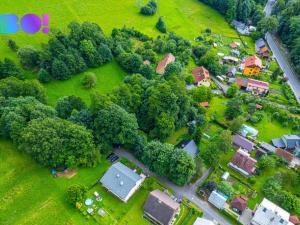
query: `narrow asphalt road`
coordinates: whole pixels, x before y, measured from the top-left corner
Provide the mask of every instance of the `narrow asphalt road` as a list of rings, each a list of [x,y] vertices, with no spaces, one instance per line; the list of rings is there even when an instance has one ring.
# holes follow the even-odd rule
[[[276,58],[279,65],[285,74],[288,78],[288,83],[291,87],[296,97],[298,102],[300,103],[300,81],[296,73],[290,63],[286,54],[286,53],[281,50],[281,46],[280,44],[272,34],[268,33],[267,33],[265,37],[265,38],[275,57]],[[266,16],[270,16],[272,11],[272,7],[273,7],[276,1],[277,0],[269,0],[266,5],[266,6],[264,10]]]
[[[161,177],[152,172],[142,163],[138,160],[129,152],[123,149],[114,149],[114,153],[129,160],[134,163],[144,171],[144,173],[150,176],[156,177],[158,179],[174,191],[174,195],[179,198],[185,197],[186,198],[195,204],[203,211],[204,215],[204,217],[208,219],[216,222],[221,225],[231,225],[231,223],[227,222],[213,207],[206,202],[199,198],[196,194],[196,190],[199,185],[207,178],[211,171],[211,169],[207,170],[199,180],[194,184],[181,187],[178,186],[163,177]]]

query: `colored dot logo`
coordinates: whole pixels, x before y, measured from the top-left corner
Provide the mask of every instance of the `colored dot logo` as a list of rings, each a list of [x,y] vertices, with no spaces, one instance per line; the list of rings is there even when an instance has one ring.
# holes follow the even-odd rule
[[[21,28],[23,32],[24,32],[28,34],[34,34],[40,31],[42,27],[42,32],[46,34],[50,33],[49,22],[50,18],[48,14],[44,14],[41,18],[39,15],[33,14],[27,14],[22,17],[20,21],[20,24],[18,24],[19,20],[18,16],[14,14],[0,14],[0,34],[12,34],[17,33]]]

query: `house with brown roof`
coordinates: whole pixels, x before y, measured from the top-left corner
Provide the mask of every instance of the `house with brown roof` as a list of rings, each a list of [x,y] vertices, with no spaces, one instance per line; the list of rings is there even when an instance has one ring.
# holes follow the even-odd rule
[[[207,102],[200,102],[199,105],[203,107],[209,107],[209,103]]]
[[[153,190],[149,195],[144,205],[144,212],[146,217],[150,220],[156,224],[163,225],[169,225],[173,224],[176,214],[178,214],[180,209],[180,204],[175,201],[167,194],[159,190]]]
[[[275,150],[275,154],[277,155],[288,162],[289,163],[291,163],[292,162],[294,157],[293,154],[287,151],[280,148],[278,148]]]
[[[234,211],[240,214],[242,214],[242,213],[247,207],[247,198],[244,196],[238,196],[240,197],[236,197],[232,200],[231,205]]]
[[[194,84],[198,86],[202,86],[201,85],[209,87],[210,85],[210,75],[208,70],[202,66],[200,67],[195,68],[192,70],[192,74],[194,78]]]
[[[269,91],[269,83],[267,82],[262,81],[253,79],[237,78],[236,80],[236,84],[242,89],[250,92],[254,95],[266,95]]]
[[[249,176],[253,174],[254,174],[256,168],[255,167],[257,162],[255,159],[251,158],[249,153],[241,149],[239,149],[234,156],[229,164],[230,167],[234,169],[241,174],[245,176]]]
[[[238,148],[242,148],[249,152],[251,152],[253,149],[255,145],[254,143],[250,141],[246,138],[241,136],[242,135],[235,134],[237,135],[234,135],[232,140],[233,144],[234,145],[238,147]]]
[[[258,75],[263,66],[262,67],[262,62],[260,58],[259,59],[256,55],[252,55],[254,56],[247,57],[244,63],[244,65],[243,74],[246,75],[252,76],[253,75]]]
[[[157,66],[156,71],[157,74],[163,75],[168,64],[173,63],[176,59],[174,55],[170,53],[168,54],[161,60]]]
[[[248,79],[247,86],[246,90],[250,92],[254,95],[264,95],[268,93],[269,91],[269,83],[267,82],[262,81],[253,79]]]
[[[300,222],[299,218],[295,215],[290,215],[289,220],[291,223],[296,224],[294,225],[300,224]]]

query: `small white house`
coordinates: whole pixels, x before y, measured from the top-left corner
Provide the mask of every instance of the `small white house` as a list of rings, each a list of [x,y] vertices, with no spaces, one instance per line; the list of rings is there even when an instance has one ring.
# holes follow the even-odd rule
[[[208,201],[217,208],[221,210],[222,209],[223,209],[228,197],[222,193],[221,193],[216,190],[214,190],[210,195]]]
[[[222,176],[221,178],[223,181],[227,181],[227,179],[228,179],[230,175],[229,172],[226,171]]]

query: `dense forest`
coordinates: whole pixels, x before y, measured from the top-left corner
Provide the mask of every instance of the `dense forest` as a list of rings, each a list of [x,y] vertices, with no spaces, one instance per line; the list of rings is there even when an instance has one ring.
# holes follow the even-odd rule
[[[294,0],[278,0],[275,5],[272,13],[278,18],[279,22],[278,33],[282,41],[286,46],[290,53],[291,59],[293,62],[295,67],[298,74],[300,74],[300,1]]]
[[[226,20],[230,22],[234,19],[247,23],[251,23],[256,25],[258,21],[262,19],[264,14],[263,13],[264,6],[267,1],[268,0],[199,0],[202,2],[209,5],[217,10],[222,14],[225,16]]]

